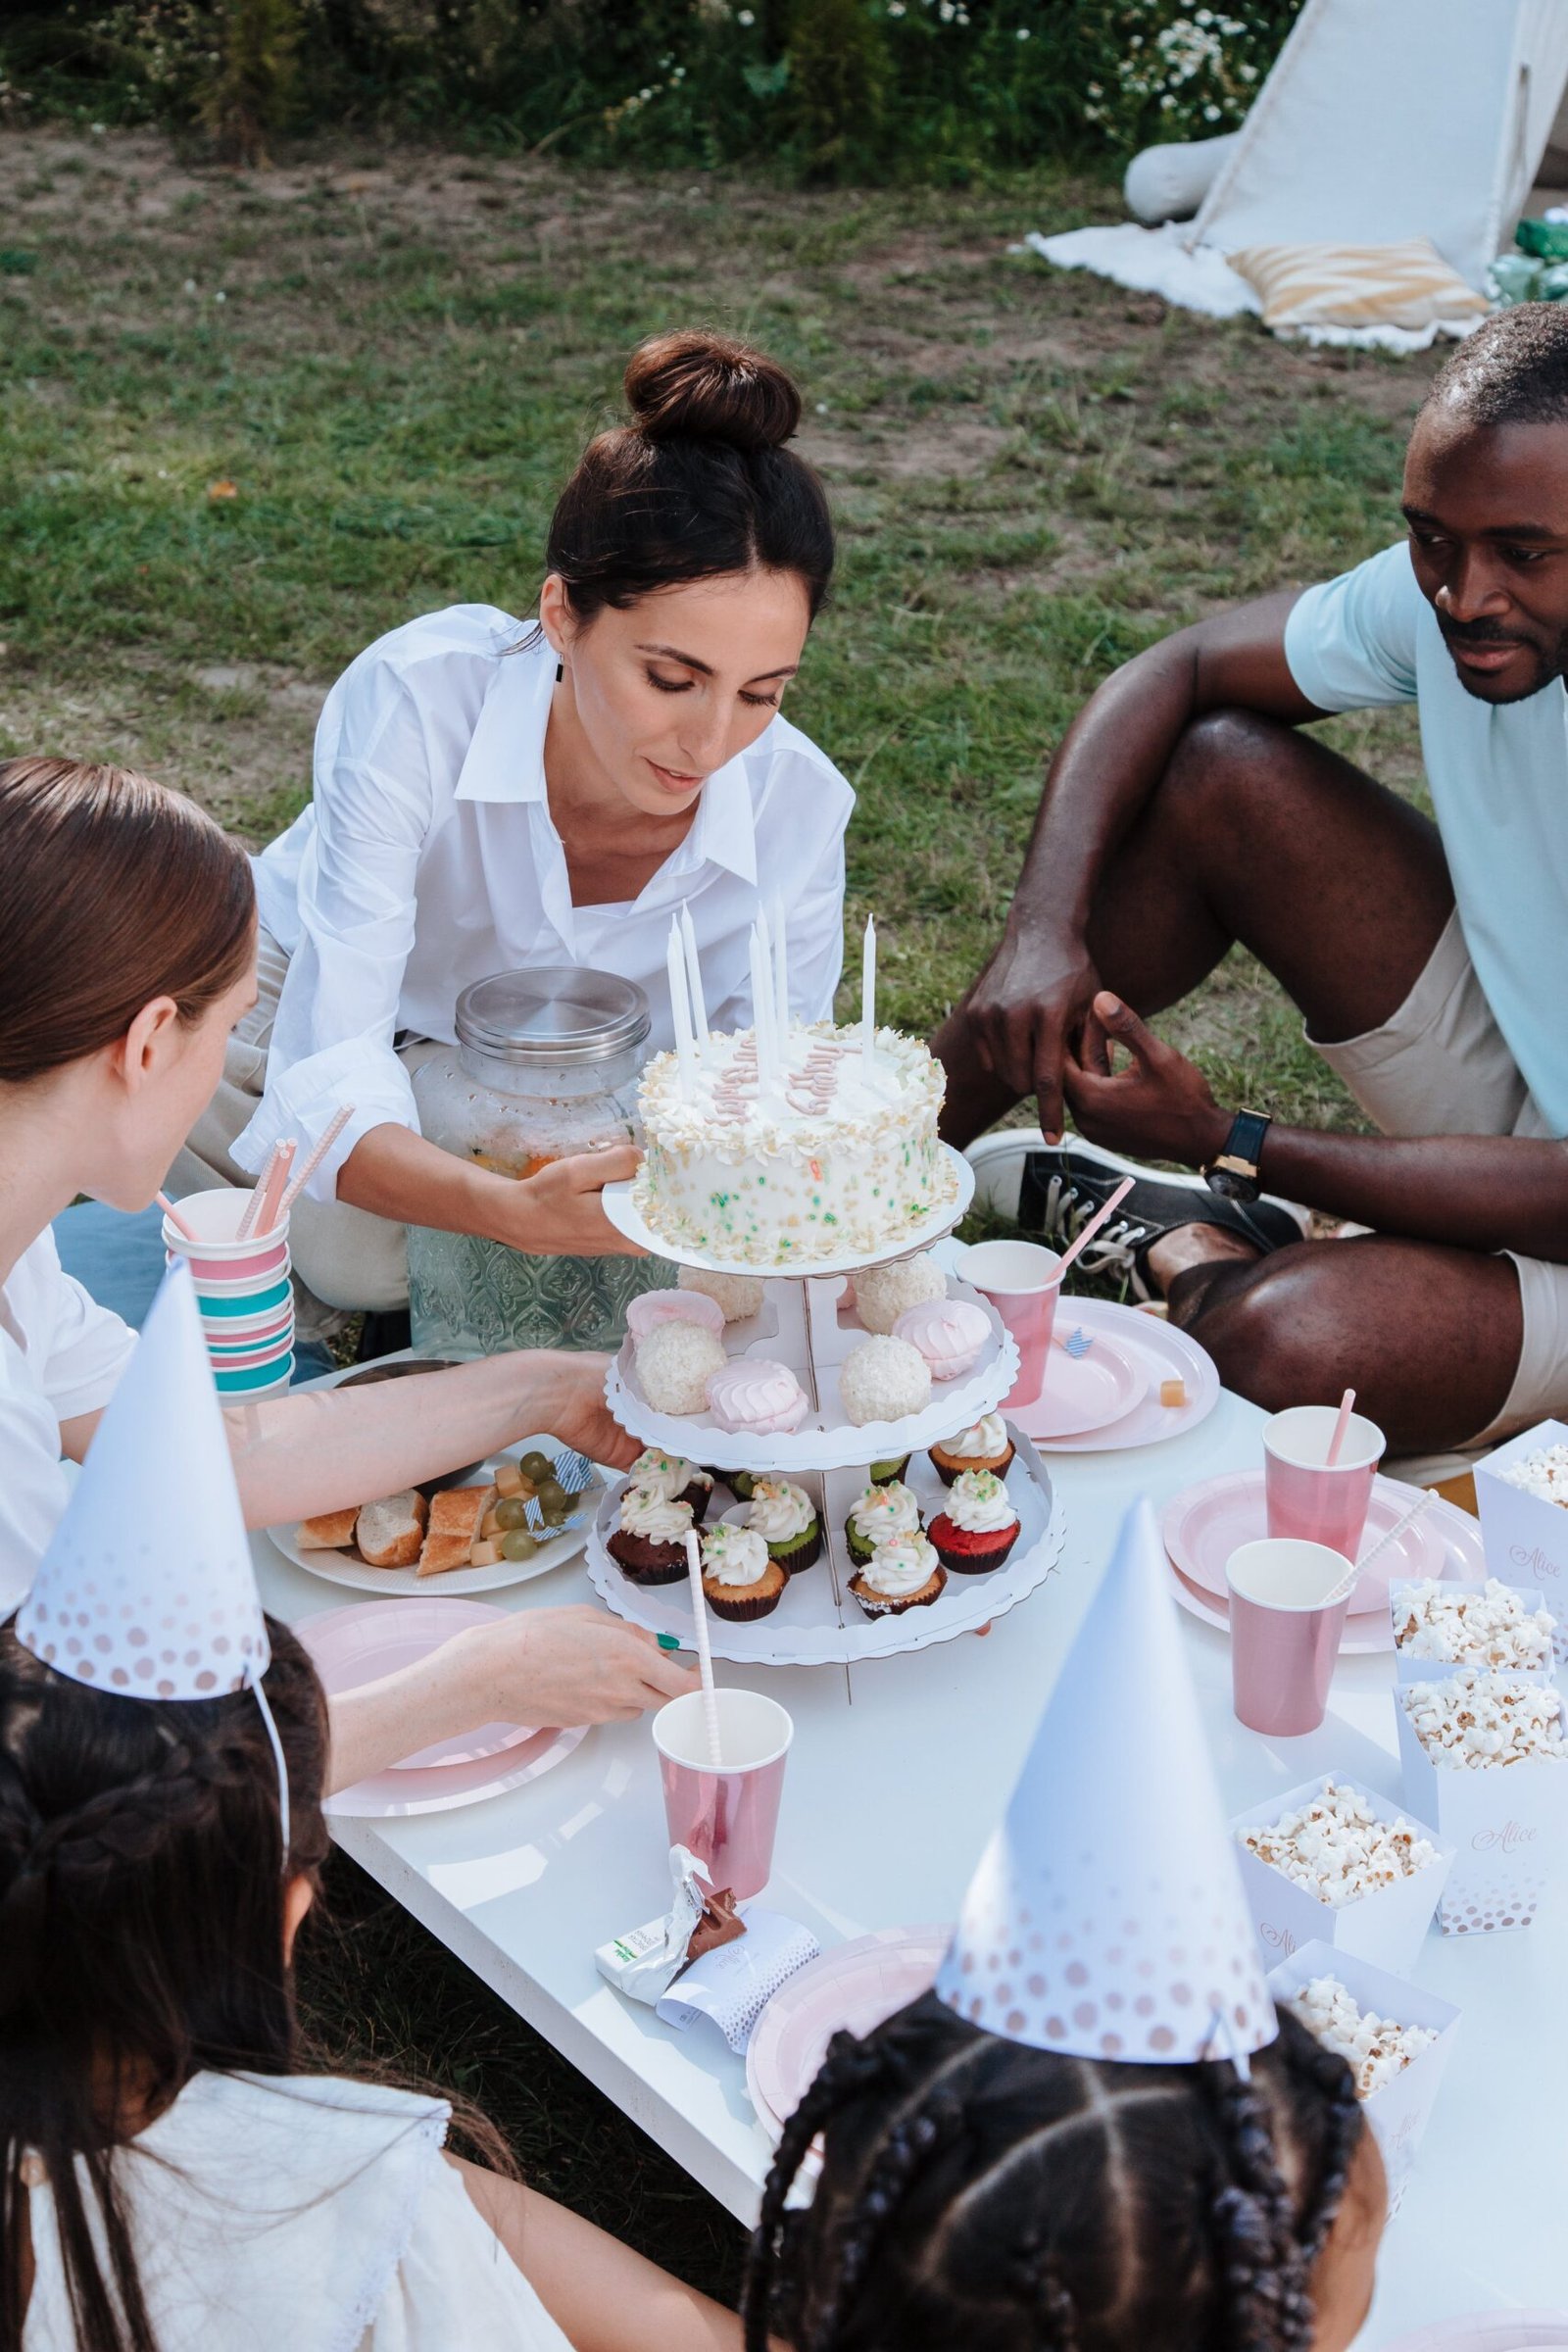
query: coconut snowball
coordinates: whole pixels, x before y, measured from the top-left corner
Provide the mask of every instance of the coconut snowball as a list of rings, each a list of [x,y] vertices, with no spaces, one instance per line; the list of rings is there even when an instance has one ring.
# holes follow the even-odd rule
[[[906,1341],[884,1335],[873,1337],[851,1350],[840,1371],[840,1395],[846,1417],[852,1425],[896,1421],[923,1410],[931,1399],[931,1371],[919,1351]]]
[[[660,1324],[637,1344],[636,1371],[647,1402],[657,1411],[686,1416],[704,1411],[707,1403],[707,1384],[713,1373],[723,1368],[727,1357],[717,1337],[703,1326],[676,1321]]]
[[[760,1312],[763,1302],[763,1283],[757,1277],[722,1273],[683,1266],[676,1279],[680,1290],[705,1295],[717,1304],[726,1323],[749,1319]]]
[[[863,1269],[855,1278],[856,1308],[863,1329],[876,1335],[891,1335],[901,1314],[918,1304],[947,1298],[947,1279],[930,1254],[922,1254]]]

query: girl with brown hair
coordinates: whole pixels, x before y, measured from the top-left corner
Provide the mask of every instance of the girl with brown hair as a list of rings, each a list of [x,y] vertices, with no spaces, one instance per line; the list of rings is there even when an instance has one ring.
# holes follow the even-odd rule
[[[566,1157],[517,1182],[421,1138],[410,1072],[454,1036],[455,1000],[466,985],[509,968],[571,965],[601,968],[645,988],[653,1010],[651,1053],[674,1043],[664,961],[672,913],[689,906],[714,1028],[750,1022],[747,936],[761,903],[780,905],[789,924],[792,1010],[807,1020],[829,1015],[842,956],[843,838],[854,795],[831,762],[779,713],[833,570],[833,534],[821,482],[788,445],[801,419],[800,392],[779,365],[743,345],[696,331],[653,339],[634,354],[624,379],[630,420],[592,441],[558,502],[545,548],[547,572],[533,627],[490,606],[461,605],[406,622],[366,650],[329,692],[317,734],[313,804],[256,862],[262,927],[259,1003],[240,1024],[213,1108],[195,1125],[175,1189],[194,1189],[204,1170],[244,1182],[285,1134],[309,1148],[341,1102],[356,1106],[291,1220],[297,1283],[329,1308],[394,1308],[406,1302],[405,1224],[481,1237],[522,1251],[591,1255],[628,1250],[605,1216],[598,1192],[635,1169],[631,1147]],[[323,1329],[329,1319],[306,1298],[302,1329]]]

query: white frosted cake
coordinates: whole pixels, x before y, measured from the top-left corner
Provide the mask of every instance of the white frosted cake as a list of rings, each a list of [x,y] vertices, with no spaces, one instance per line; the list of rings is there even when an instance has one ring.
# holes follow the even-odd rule
[[[672,1243],[747,1265],[786,1267],[880,1250],[913,1234],[956,1193],[956,1179],[936,1135],[945,1076],[921,1041],[879,1029],[870,1069],[862,1058],[860,1029],[795,1023],[786,1031],[782,1082],[760,1090],[755,1034],[750,1030],[709,1038],[695,1071],[683,1076],[675,1054],[658,1055],[643,1074],[640,1102],[647,1156],[633,1197],[650,1229]]]

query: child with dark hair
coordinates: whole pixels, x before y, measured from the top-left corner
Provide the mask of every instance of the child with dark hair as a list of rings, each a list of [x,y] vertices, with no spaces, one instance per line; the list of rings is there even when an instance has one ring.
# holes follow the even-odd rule
[[[1163,1575],[1152,1515],[1138,1505],[1055,1686],[1006,1815],[976,1871],[934,1988],[861,2040],[841,2033],[786,2129],[765,2190],[745,2301],[748,2352],[763,2352],[772,2327],[800,2352],[1343,2352],[1365,2321],[1387,2202],[1383,2167],[1347,2066],[1270,2001]],[[808,2210],[792,2209],[792,2190],[819,2134],[821,2175]]]

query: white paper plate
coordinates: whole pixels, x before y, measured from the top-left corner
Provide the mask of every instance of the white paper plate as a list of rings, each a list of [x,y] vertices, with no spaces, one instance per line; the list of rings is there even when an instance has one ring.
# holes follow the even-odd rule
[[[762,2009],[747,2048],[747,2088],[760,2122],[773,2142],[818,2074],[829,2040],[842,2029],[863,2037],[931,1986],[952,1936],[952,1926],[882,1930],[830,1949],[790,1977]]]
[[[1010,1429],[1017,1451],[1005,1482],[1020,1519],[1020,1535],[1004,1566],[982,1575],[950,1574],[939,1600],[887,1619],[868,1620],[845,1586],[853,1568],[843,1532],[849,1508],[865,1484],[863,1467],[803,1475],[801,1480],[817,1503],[823,1526],[824,1553],[814,1566],[792,1577],[777,1609],[755,1623],[737,1624],[709,1617],[712,1654],[746,1665],[828,1665],[895,1655],[980,1631],[1027,1597],[1052,1574],[1064,1542],[1064,1516],[1045,1466],[1027,1438]],[[674,1635],[690,1649],[694,1631],[686,1583],[648,1588],[628,1581],[606,1549],[624,1480],[616,1480],[607,1491],[587,1550],[587,1569],[594,1588],[617,1614],[656,1633]],[[927,1460],[912,1462],[906,1475],[927,1522],[941,1507],[947,1492]]]
[[[949,1297],[971,1300],[987,1317],[991,1338],[972,1371],[958,1380],[933,1384],[930,1405],[898,1421],[853,1426],[844,1419],[839,1391],[839,1373],[847,1355],[869,1337],[858,1321],[840,1321],[836,1304],[844,1287],[839,1279],[807,1282],[770,1278],[761,1316],[726,1327],[723,1343],[730,1357],[761,1357],[786,1363],[819,1403],[796,1431],[763,1437],[721,1430],[710,1412],[678,1416],[658,1411],[643,1398],[637,1379],[634,1344],[628,1337],[606,1378],[606,1398],[613,1418],[641,1441],[710,1466],[781,1473],[853,1466],[892,1459],[960,1432],[997,1407],[1018,1377],[1019,1354],[997,1310],[977,1293],[949,1275]]]
[[[873,1252],[858,1249],[785,1266],[768,1266],[731,1259],[675,1243],[651,1228],[632,1200],[637,1178],[606,1187],[600,1196],[607,1215],[617,1231],[657,1257],[703,1270],[760,1277],[786,1275],[795,1279],[856,1272],[861,1268],[915,1254],[948,1235],[966,1213],[974,1193],[975,1177],[971,1163],[949,1146],[940,1147],[953,1183],[953,1192],[920,1226]]]
[[[596,1470],[570,1522],[526,1562],[500,1561],[490,1566],[456,1570],[421,1578],[416,1568],[382,1569],[368,1565],[355,1552],[331,1549],[301,1549],[295,1539],[295,1522],[268,1529],[267,1535],[283,1556],[310,1573],[336,1585],[388,1597],[466,1596],[512,1587],[551,1572],[581,1554],[604,1483]],[[542,1435],[526,1439],[488,1459],[466,1484],[479,1485],[493,1479],[499,1463],[536,1449],[558,1461],[565,1450],[554,1438]]]
[[[527,1741],[497,1756],[425,1770],[394,1769],[370,1777],[324,1801],[325,1816],[378,1819],[409,1817],[460,1808],[516,1788],[545,1775],[571,1754],[587,1735],[588,1726],[537,1731]]]

